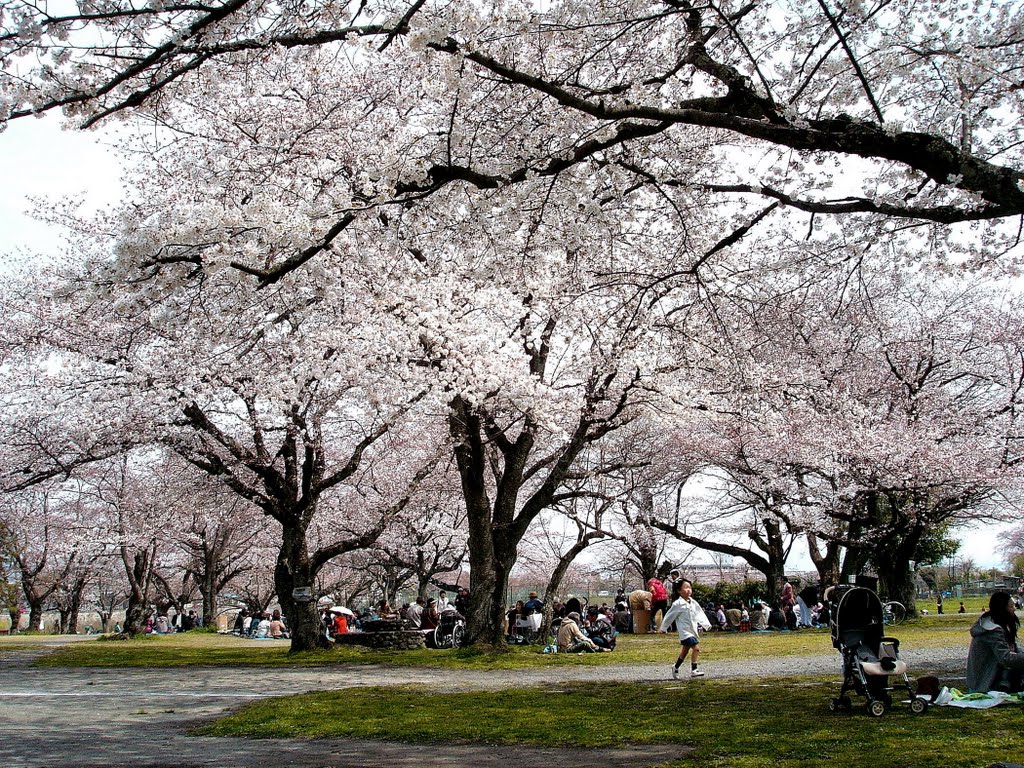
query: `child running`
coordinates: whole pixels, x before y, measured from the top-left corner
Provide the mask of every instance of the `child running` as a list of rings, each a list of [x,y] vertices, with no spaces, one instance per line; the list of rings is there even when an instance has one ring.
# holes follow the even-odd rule
[[[664,633],[674,620],[678,631],[681,647],[680,652],[672,671],[673,679],[679,679],[679,670],[692,648],[691,667],[691,677],[700,677],[705,674],[698,669],[699,650],[698,628],[706,630],[711,629],[711,624],[699,603],[692,599],[692,584],[689,579],[683,578],[677,581],[675,587],[675,600],[663,618],[659,633]]]

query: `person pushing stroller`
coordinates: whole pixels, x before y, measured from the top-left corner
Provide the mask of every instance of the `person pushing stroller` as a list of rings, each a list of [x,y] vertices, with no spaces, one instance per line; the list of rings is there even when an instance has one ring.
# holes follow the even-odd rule
[[[711,624],[698,602],[692,599],[692,584],[689,579],[680,578],[675,585],[674,601],[663,617],[659,633],[665,633],[667,628],[675,621],[681,645],[679,655],[673,667],[672,674],[674,679],[679,679],[679,670],[692,649],[691,664],[691,677],[700,677],[705,674],[699,670],[698,663],[700,651],[698,634],[699,629],[710,630]]]

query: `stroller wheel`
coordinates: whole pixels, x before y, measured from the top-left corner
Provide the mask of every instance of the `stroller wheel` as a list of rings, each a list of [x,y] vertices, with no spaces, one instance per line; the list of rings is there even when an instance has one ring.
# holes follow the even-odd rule
[[[840,700],[834,697],[829,700],[828,707],[830,712],[837,712],[841,710]]]
[[[881,700],[869,700],[866,705],[866,712],[873,717],[880,717],[885,714],[886,710],[885,702]]]
[[[924,698],[916,697],[910,701],[910,709],[913,714],[922,714],[926,712],[928,707],[928,703]]]

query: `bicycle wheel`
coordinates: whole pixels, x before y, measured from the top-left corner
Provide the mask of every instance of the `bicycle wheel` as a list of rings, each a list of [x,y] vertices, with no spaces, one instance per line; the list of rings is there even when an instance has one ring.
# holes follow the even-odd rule
[[[906,619],[906,608],[900,603],[896,601],[888,601],[883,606],[883,620],[886,625],[899,625]]]

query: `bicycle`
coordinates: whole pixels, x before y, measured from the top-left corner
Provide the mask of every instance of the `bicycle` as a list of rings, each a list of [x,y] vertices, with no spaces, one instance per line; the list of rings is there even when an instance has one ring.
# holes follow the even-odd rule
[[[905,620],[907,613],[905,606],[897,601],[890,600],[883,603],[882,609],[883,611],[883,625],[899,625]]]

